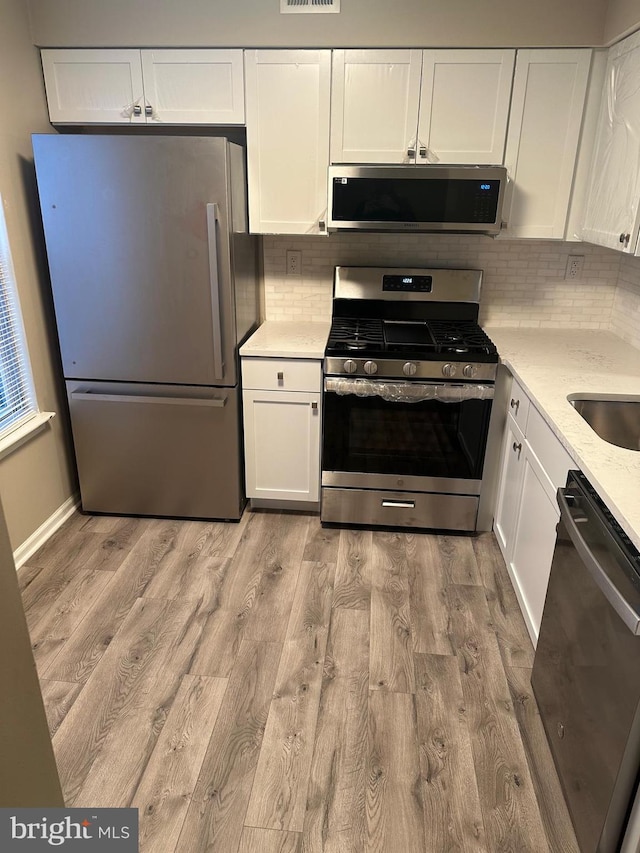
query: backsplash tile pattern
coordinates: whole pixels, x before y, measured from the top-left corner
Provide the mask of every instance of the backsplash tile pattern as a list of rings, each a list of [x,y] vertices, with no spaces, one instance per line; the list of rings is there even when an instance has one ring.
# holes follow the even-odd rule
[[[640,259],[624,255],[621,260],[619,277],[613,305],[611,329],[622,338],[640,348]]]
[[[622,259],[618,253],[587,244],[550,241],[514,241],[467,235],[411,235],[361,234],[335,234],[328,237],[285,237],[267,236],[263,238],[266,319],[323,321],[330,318],[333,268],[337,265],[423,266],[464,267],[484,269],[480,322],[503,326],[611,328],[615,303],[622,317],[617,323],[631,334],[627,327],[630,311],[616,288]],[[580,280],[567,281],[563,278],[569,254],[585,255],[584,269]],[[285,275],[286,249],[296,249],[302,252],[302,276],[293,278]],[[640,302],[640,287],[633,285],[640,273],[639,261],[621,288],[637,306]]]

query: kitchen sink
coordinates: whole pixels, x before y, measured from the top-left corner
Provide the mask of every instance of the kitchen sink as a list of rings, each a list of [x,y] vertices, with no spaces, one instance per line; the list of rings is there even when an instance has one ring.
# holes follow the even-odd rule
[[[569,394],[567,399],[580,415],[601,438],[610,443],[628,449],[640,451],[640,396],[599,394],[588,395],[578,394]]]

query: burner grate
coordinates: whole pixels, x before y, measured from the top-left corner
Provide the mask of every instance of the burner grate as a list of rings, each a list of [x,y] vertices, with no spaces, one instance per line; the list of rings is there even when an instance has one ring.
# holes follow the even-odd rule
[[[497,352],[496,347],[484,331],[475,322],[449,321],[430,321],[429,326],[435,341],[438,351],[442,353],[485,353],[491,355]]]
[[[381,319],[334,318],[330,331],[329,342],[330,346],[343,346],[349,349],[363,349],[370,346],[382,347],[384,342]]]

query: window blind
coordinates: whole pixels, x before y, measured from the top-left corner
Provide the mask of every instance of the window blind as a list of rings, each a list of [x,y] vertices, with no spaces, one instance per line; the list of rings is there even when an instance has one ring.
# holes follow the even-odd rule
[[[31,417],[37,410],[19,303],[9,245],[3,203],[0,195],[0,437],[4,436]]]

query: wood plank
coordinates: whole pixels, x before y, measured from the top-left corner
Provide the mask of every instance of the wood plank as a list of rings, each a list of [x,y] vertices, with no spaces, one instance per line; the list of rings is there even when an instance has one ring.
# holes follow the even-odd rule
[[[534,649],[523,618],[503,559],[493,533],[485,533],[477,536],[473,542],[473,547],[485,591],[493,626],[498,639],[500,649],[505,666],[533,667]]]
[[[293,595],[297,583],[309,525],[309,516],[300,514],[281,515],[276,517],[264,514],[268,535],[263,540],[259,563],[262,568],[262,572],[253,607],[247,621],[246,636],[255,641],[283,642],[287,630],[287,623],[291,610]],[[330,586],[333,587],[333,575]]]
[[[483,588],[471,586],[449,586],[452,637],[455,644],[469,724],[477,783],[486,835],[487,846],[491,853],[526,850],[545,851],[548,846],[504,670],[496,636],[493,629]]]
[[[449,635],[449,626],[448,603],[446,591],[448,580],[445,574],[438,545],[438,537],[429,535],[414,535],[407,538],[407,552],[409,593],[412,645],[414,652],[445,655],[453,655],[454,653]]]
[[[238,853],[298,853],[300,846],[300,833],[288,832],[249,827],[244,827]]]
[[[88,806],[103,802],[115,807],[129,805],[155,744],[199,638],[201,627],[196,620],[196,608],[193,602],[185,602],[138,599],[110,646],[67,715],[54,739],[54,748],[66,804],[74,806]]]
[[[453,536],[439,535],[437,538],[440,557],[445,574],[450,584],[469,585],[482,585],[482,580],[478,568],[473,548],[473,538],[464,536]]]
[[[87,680],[109,645],[137,598],[141,596],[161,563],[171,554],[180,530],[180,522],[170,521],[160,523],[155,521],[147,526],[146,530],[116,573],[108,587],[98,598],[83,620],[64,646],[62,652],[44,672],[45,677],[55,680],[83,682]]]
[[[59,593],[48,609],[42,613],[42,608],[37,609],[41,617],[32,622],[34,611],[32,608],[29,630],[34,658],[39,672],[44,673],[59,653],[62,647],[112,580],[113,575],[108,572],[80,570]]]
[[[485,835],[474,768],[472,751],[457,660],[453,657],[416,654],[416,704],[424,810],[425,851],[449,850],[470,853],[489,853],[484,841]]]
[[[238,848],[272,696],[281,650],[280,644],[243,641],[222,704],[176,849],[186,851],[206,851],[210,853],[230,853]]]
[[[42,567],[38,566],[32,566],[24,563],[17,571],[18,584],[21,594],[30,585],[38,574],[42,571]]]
[[[130,805],[139,809],[140,823],[140,844],[146,853],[164,853],[175,848],[186,816],[191,798],[227,686],[227,680],[187,675],[182,678],[179,689],[140,783]]]
[[[317,722],[315,744],[309,782],[302,845],[302,853],[360,853],[367,849],[366,808],[368,729],[368,671],[363,667],[359,675],[345,678],[335,678],[328,674],[324,679]],[[364,615],[366,611],[354,611]]]
[[[517,718],[535,789],[550,850],[554,853],[579,853],[579,849],[547,740],[530,682],[531,671],[527,668],[506,667],[506,673]]]
[[[372,532],[365,530],[353,530],[345,529],[340,531],[340,535],[336,571],[333,606],[351,609],[370,609],[371,581]]]
[[[405,548],[407,541],[405,534],[376,532],[373,537],[371,569],[372,577],[370,634],[370,689],[409,693],[415,692],[415,682],[409,596],[409,587]]]
[[[369,723],[367,785],[367,851],[385,853],[398,850],[404,853],[422,853],[425,849],[422,789],[418,756],[418,743],[414,697],[408,694],[371,691],[369,698]]]
[[[203,603],[202,612],[206,619],[201,643],[191,666],[191,673],[227,678],[243,639],[283,642],[286,631],[308,528],[309,516],[261,512],[252,512],[233,559],[221,575],[210,579],[215,594]]]
[[[40,679],[40,685],[50,733],[52,739],[84,685],[76,683],[54,681],[47,679]]]
[[[309,519],[309,524],[306,543],[303,555],[303,561],[308,562],[321,562],[326,563],[331,562],[336,563],[340,541],[340,530],[335,528],[328,528],[322,527],[318,516],[311,516]]]
[[[334,564],[302,563],[299,581],[296,590],[261,752],[245,822],[247,826],[293,831],[303,830],[307,787],[312,759],[333,593]]]
[[[369,625],[370,617],[368,611],[342,608],[332,609],[325,661],[325,674],[330,674],[334,678],[343,678],[366,676],[368,680],[369,666]]]

